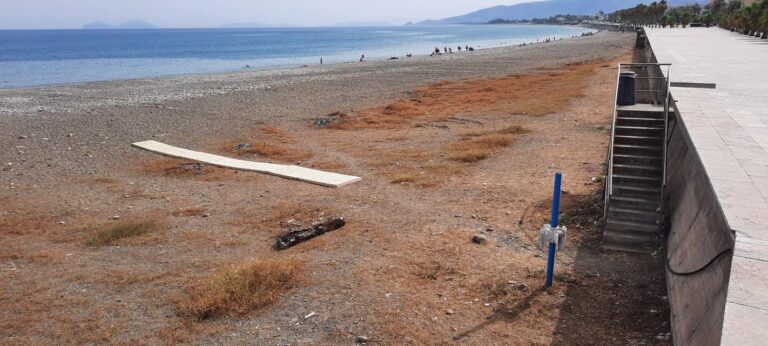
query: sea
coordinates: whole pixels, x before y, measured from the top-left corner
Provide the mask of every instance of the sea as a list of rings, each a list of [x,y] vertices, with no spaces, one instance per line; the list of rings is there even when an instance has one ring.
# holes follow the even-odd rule
[[[309,28],[181,29],[123,30],[0,30],[0,88],[14,88],[100,81],[106,81],[168,76],[204,74],[252,69],[270,69],[319,64],[321,59],[326,63],[358,62],[364,54],[366,61],[387,59],[396,56],[403,59],[407,55],[428,55],[437,48],[449,47],[457,54],[459,46],[478,49],[530,43],[549,38],[569,38],[592,30],[581,27],[539,25],[452,25],[446,26],[341,27]]]

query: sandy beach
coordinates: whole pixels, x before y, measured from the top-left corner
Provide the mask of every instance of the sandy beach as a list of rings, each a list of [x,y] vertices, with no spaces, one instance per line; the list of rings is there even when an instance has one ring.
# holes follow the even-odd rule
[[[609,135],[617,63],[633,59],[634,34],[605,33],[525,47],[505,47],[433,57],[230,73],[0,90],[0,305],[0,343],[131,344],[483,344],[667,344],[668,314],[660,258],[604,253],[599,250],[602,177]],[[191,164],[132,148],[131,142],[154,140],[185,148],[249,160],[293,164],[363,177],[361,182],[336,190],[264,175]],[[234,269],[255,263],[287,276],[260,304],[209,308],[210,284]],[[572,230],[571,246],[558,257],[558,282],[552,290],[542,290],[545,256],[536,246],[538,229],[548,218],[553,173],[565,173],[564,220]],[[332,216],[344,216],[347,226],[280,253],[271,249],[277,234]],[[117,225],[146,225],[146,233],[107,242],[94,241],[96,235]],[[485,237],[481,245],[471,242],[476,234]]]

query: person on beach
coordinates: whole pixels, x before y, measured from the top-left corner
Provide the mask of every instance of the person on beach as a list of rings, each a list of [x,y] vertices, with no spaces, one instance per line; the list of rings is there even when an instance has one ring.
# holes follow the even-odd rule
[[[320,64],[323,65],[323,58],[320,59]]]
[[[365,57],[364,53],[361,57],[359,62],[364,62]]]

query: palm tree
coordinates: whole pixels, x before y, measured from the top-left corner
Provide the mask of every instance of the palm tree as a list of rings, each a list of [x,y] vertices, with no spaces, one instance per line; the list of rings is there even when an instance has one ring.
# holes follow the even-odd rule
[[[761,39],[768,39],[768,0],[762,0],[760,3],[753,5],[759,8],[761,14],[758,20],[759,27],[762,32]]]
[[[677,8],[672,8],[668,13],[670,27],[673,28],[677,26],[680,21],[680,14]]]
[[[680,18],[680,21],[684,29],[688,24],[690,24],[692,16],[691,13],[687,12],[683,12]]]
[[[670,21],[668,16],[665,13],[659,20],[659,24],[660,24],[662,28],[664,28],[668,25],[669,21]]]

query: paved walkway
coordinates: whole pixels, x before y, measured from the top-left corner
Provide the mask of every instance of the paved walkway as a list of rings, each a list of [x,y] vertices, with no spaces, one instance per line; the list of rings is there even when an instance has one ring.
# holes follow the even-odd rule
[[[671,82],[716,83],[717,89],[672,88],[672,95],[677,101],[678,108],[711,180],[730,227],[738,234],[726,306],[722,345],[740,345],[763,344],[768,342],[768,41],[737,34],[717,28],[690,28],[686,29],[646,29],[658,62],[673,64]]]

